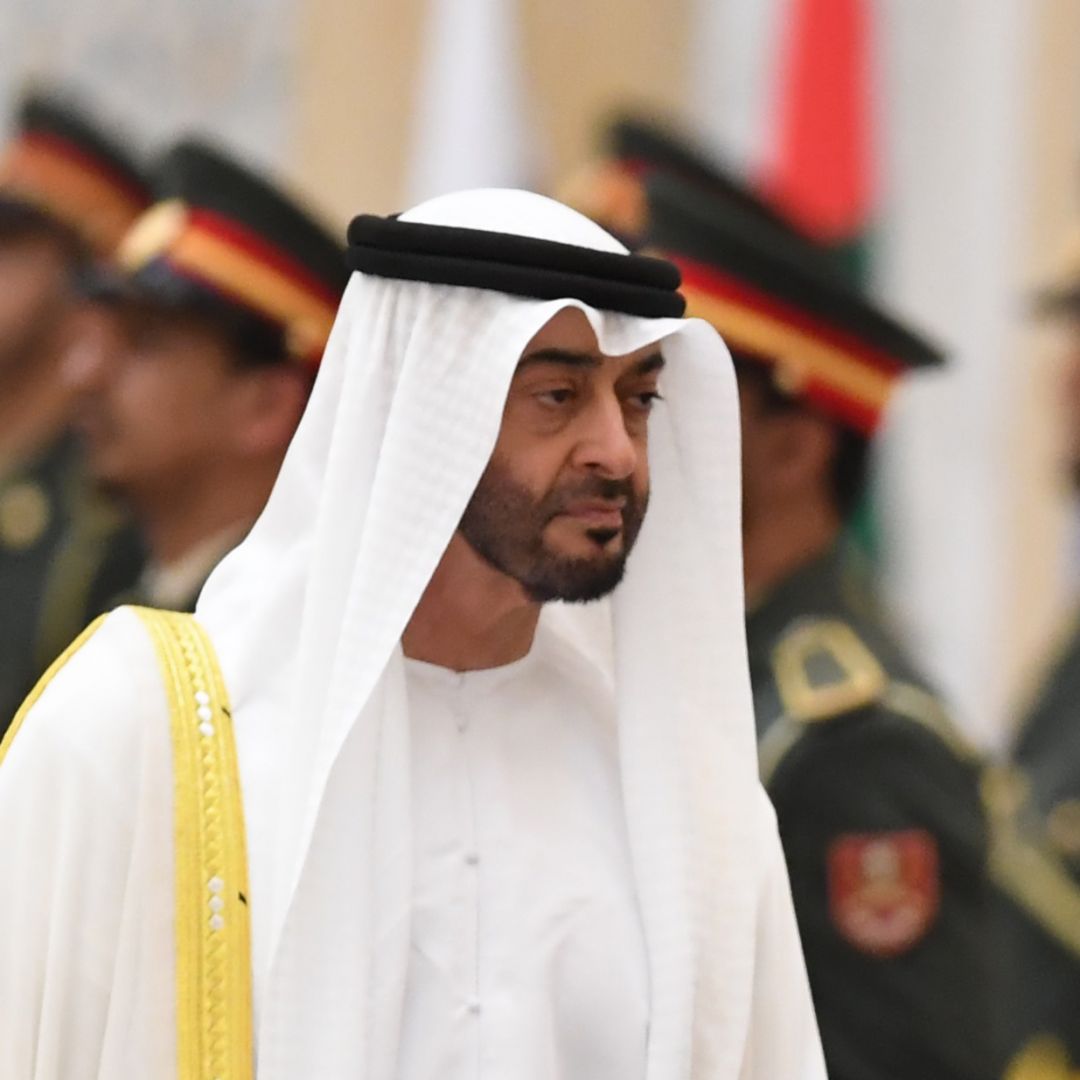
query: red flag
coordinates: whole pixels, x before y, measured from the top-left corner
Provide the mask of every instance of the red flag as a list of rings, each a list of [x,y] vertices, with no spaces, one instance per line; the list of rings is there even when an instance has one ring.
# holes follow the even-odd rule
[[[782,35],[772,151],[761,177],[761,190],[809,234],[829,244],[843,244],[855,239],[868,223],[874,207],[873,82],[870,4],[865,0],[791,0]]]

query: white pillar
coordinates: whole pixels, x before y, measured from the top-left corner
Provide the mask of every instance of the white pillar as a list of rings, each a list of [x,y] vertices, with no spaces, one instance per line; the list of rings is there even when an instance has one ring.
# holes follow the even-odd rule
[[[450,191],[473,187],[526,186],[535,174],[535,147],[529,139],[533,126],[527,123],[524,84],[520,68],[521,59],[519,18],[516,0],[429,0],[414,124],[413,146],[407,184],[410,204]]]
[[[1023,309],[1022,253],[1025,103],[1031,6],[1027,0],[907,0],[903,3],[879,1],[881,43],[885,51],[886,196],[877,264],[879,290],[899,311],[937,337],[949,352],[950,366],[944,375],[909,382],[899,395],[884,437],[882,489],[885,533],[889,536],[888,589],[923,665],[952,702],[961,723],[980,743],[996,745],[1004,734],[1007,670],[1001,657],[1008,639],[1005,616],[1010,557],[1009,488],[1012,389],[1022,374],[1016,348]]]

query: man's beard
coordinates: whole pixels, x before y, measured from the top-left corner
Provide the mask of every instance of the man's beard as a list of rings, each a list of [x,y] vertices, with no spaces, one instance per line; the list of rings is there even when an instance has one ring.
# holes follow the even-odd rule
[[[543,603],[554,600],[585,603],[606,596],[621,582],[628,556],[643,523],[648,500],[635,491],[630,480],[613,480],[591,477],[558,485],[539,498],[510,477],[505,468],[492,461],[487,467],[459,523],[459,530],[472,549],[494,568],[518,581],[532,600]],[[545,526],[575,503],[596,499],[624,501],[621,550],[611,555],[603,550],[620,532],[608,527],[585,530],[596,549],[596,555],[581,557],[561,555],[547,548],[544,538]]]

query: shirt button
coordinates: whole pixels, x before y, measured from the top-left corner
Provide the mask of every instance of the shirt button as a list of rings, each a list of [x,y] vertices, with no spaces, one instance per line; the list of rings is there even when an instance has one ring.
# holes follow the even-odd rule
[[[469,1001],[467,1007],[470,1014],[475,1015],[479,1015],[481,1011],[481,1002],[477,999],[474,998]]]
[[[480,858],[478,854],[474,852],[469,852],[464,857],[466,864],[470,866],[474,866],[478,865]]]

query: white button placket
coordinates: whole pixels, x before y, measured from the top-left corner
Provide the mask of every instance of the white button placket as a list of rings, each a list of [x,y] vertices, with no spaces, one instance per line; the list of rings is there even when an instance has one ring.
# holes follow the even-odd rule
[[[223,912],[225,905],[223,896],[225,884],[220,876],[215,875],[207,883],[208,928],[216,934],[225,927]],[[198,731],[204,740],[213,738],[216,730],[213,723],[214,714],[210,694],[204,689],[200,688],[193,694],[196,707],[195,713],[199,722]]]

